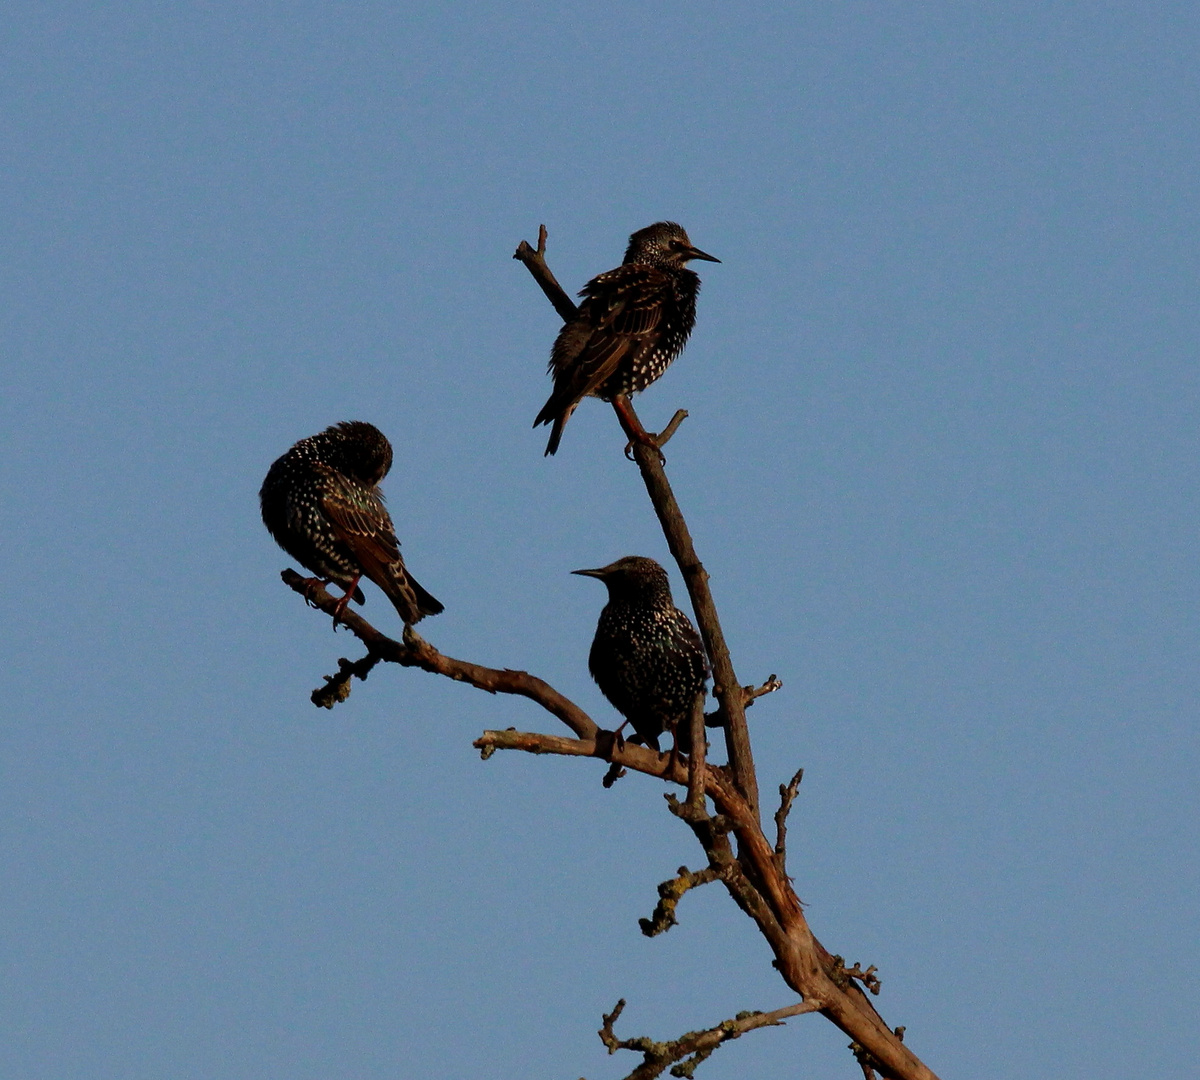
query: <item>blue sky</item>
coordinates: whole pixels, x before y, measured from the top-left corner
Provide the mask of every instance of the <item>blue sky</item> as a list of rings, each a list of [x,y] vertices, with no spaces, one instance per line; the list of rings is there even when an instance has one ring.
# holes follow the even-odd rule
[[[556,728],[525,701],[499,700],[413,671],[379,670],[332,714],[312,708],[307,694],[357,646],[278,582],[287,560],[259,524],[256,492],[269,463],[295,440],[345,418],[376,422],[398,451],[385,488],[410,567],[447,609],[421,629],[450,655],[537,672],[609,724],[585,662],[602,590],[567,573],[627,554],[667,555],[609,408],[584,402],[552,461],[530,423],[550,390],[544,367],[557,319],[511,251],[547,223],[550,263],[568,290],[619,262],[629,232],[663,217],[681,221],[706,252],[698,326],[684,357],[637,404],[649,427],[685,406],[692,415],[669,447],[668,470],[708,570],[742,681],[785,680],[750,716],[763,791],[807,768],[793,820],[791,871],[823,944],[882,973],[881,1011],[937,1073],[948,1076],[1121,1078],[1172,1072],[1200,1051],[1185,975],[1196,966],[1200,654],[1197,311],[1200,16],[1187,4],[537,5],[10,4],[0,37],[2,500],[9,590],[0,763],[0,1076],[42,1078],[622,1077],[636,1061],[608,1058],[593,1032],[619,996],[629,1000],[620,1032],[664,1037],[791,1000],[747,920],[714,888],[688,895],[676,930],[650,942],[637,931],[660,881],[701,854],[645,777],[602,790],[597,763],[475,754],[470,742],[485,727]],[[844,1036],[811,1016],[725,1046],[702,1070],[708,1078],[854,1075]],[[395,632],[395,614],[374,590],[363,614]]]

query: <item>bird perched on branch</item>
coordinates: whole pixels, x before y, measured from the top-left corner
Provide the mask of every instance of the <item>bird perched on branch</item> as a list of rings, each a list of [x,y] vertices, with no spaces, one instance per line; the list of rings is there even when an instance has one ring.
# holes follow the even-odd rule
[[[566,422],[584,397],[594,396],[610,403],[642,390],[657,380],[682,350],[694,326],[699,277],[685,266],[690,260],[721,261],[692,246],[685,229],[673,222],[659,222],[631,234],[623,264],[590,280],[579,295],[583,298],[576,316],[564,325],[554,344],[548,370],[554,377],[554,389],[533,425],[553,424],[545,455],[555,454]],[[641,430],[629,413],[622,412],[632,429]]]
[[[589,670],[604,695],[633,727],[639,740],[657,751],[659,735],[666,731],[674,732],[677,746],[686,753],[690,747],[690,714],[697,695],[704,695],[709,672],[703,644],[687,615],[674,606],[667,572],[655,560],[629,555],[605,567],[572,571],[604,581],[610,598],[601,612],[589,657]]]
[[[364,575],[383,590],[407,625],[443,611],[443,606],[407,573],[391,521],[378,485],[391,468],[393,453],[389,441],[375,426],[361,421],[347,421],[298,442],[272,465],[259,492],[263,522],[280,547],[323,581],[332,581],[346,590],[335,611],[335,625],[351,598],[361,605],[365,599],[358,583]]]

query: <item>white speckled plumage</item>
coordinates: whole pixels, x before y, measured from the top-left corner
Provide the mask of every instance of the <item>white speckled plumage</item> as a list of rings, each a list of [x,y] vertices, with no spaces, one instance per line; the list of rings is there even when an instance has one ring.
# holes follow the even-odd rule
[[[365,599],[356,583],[364,575],[383,590],[407,624],[441,612],[444,607],[407,573],[391,521],[378,485],[392,465],[392,447],[384,435],[372,424],[349,420],[298,442],[271,465],[259,494],[263,522],[279,545],[309,571],[346,589],[359,604]]]
[[[590,280],[580,294],[583,299],[575,318],[566,323],[555,341],[549,365],[555,388],[533,424],[554,424],[545,454],[555,454],[567,419],[585,396],[594,396],[606,401],[641,391],[658,379],[683,349],[694,326],[700,279],[685,263],[693,259],[720,261],[694,247],[682,227],[672,222],[660,222],[632,234],[623,264]]]

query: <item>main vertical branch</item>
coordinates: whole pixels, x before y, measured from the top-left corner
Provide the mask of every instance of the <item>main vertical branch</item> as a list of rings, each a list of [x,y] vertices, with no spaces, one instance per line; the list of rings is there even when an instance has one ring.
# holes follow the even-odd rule
[[[635,438],[632,442],[634,456],[671,552],[682,573],[713,670],[715,695],[720,706],[730,768],[736,784],[757,817],[760,812],[757,782],[746,718],[744,694],[735,672],[708,583],[708,575],[697,555],[687,526],[668,482],[660,453]],[[626,401],[625,406],[632,413],[632,406]]]
[[[696,553],[686,524],[666,477],[661,456],[643,442],[633,438],[634,455],[670,550],[682,573],[713,670],[714,694],[720,704],[730,767],[737,785],[757,816],[759,812],[758,789],[745,713],[745,700],[732,663],[708,585],[708,576]],[[513,257],[524,264],[565,323],[579,310],[559,284],[545,260],[546,231],[544,225],[539,227],[537,249],[522,240]],[[636,420],[636,416],[626,398],[622,404]],[[617,414],[624,429],[628,423],[618,407]]]
[[[878,1073],[887,1080],[937,1080],[936,1076],[903,1043],[900,1029],[890,1030],[856,982],[873,972],[846,968],[840,957],[832,956],[813,935],[784,865],[785,819],[800,776],[782,791],[774,847],[763,833],[757,783],[745,713],[746,704],[755,697],[737,679],[708,584],[708,576],[695,551],[686,523],[667,480],[659,447],[674,428],[674,422],[661,437],[647,435],[625,397],[613,401],[672,554],[681,570],[713,670],[714,690],[726,735],[729,769],[706,767],[703,758],[702,714],[698,707],[692,715],[693,749],[686,774],[675,762],[671,780],[688,785],[688,801],[672,800],[672,811],[691,825],[709,857],[709,874],[721,880],[739,907],[755,921],[775,956],[774,965],[786,983],[804,998],[805,1007],[820,1011],[854,1040],[852,1047],[865,1072]],[[544,258],[546,233],[542,227],[536,249],[523,241],[513,257],[523,262],[565,322],[578,311],[549,270]],[[597,754],[598,742],[555,740],[516,733],[489,732],[477,744],[491,750],[501,745],[538,752]],[[737,837],[737,856],[733,856],[727,836]],[[773,676],[759,693],[778,686]],[[705,801],[711,800],[717,814],[710,817]]]

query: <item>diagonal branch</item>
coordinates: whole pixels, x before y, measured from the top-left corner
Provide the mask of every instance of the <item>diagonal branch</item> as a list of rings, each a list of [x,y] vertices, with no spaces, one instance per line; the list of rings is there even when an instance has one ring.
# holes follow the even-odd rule
[[[538,243],[536,249],[523,240],[519,244],[512,258],[523,262],[565,323],[570,320],[578,313],[578,308],[559,284],[545,261],[545,252],[547,231],[544,224],[539,226]]]
[[[529,698],[562,721],[581,739],[595,739],[601,729],[583,710],[544,681],[523,671],[490,668],[445,656],[410,628],[406,628],[403,643],[382,634],[356,612],[348,608],[341,615],[341,621],[367,648],[370,654],[382,660],[420,669],[466,683],[491,693],[505,693]],[[314,606],[332,616],[340,598],[335,598],[323,587],[287,568],[280,574],[284,583],[303,596]]]
[[[683,574],[714,674],[714,693],[723,711],[729,761],[738,786],[757,813],[759,802],[756,777],[745,715],[745,700],[736,676],[708,585],[708,576],[697,556],[687,526],[666,478],[661,452],[636,439],[632,443],[632,450],[670,549]],[[578,310],[554,277],[545,260],[547,230],[541,225],[536,249],[523,240],[513,256],[525,265],[565,322],[573,317]],[[614,403],[624,428],[626,418],[621,416],[622,407],[640,427],[628,398]],[[677,412],[667,430],[672,433],[684,417]]]
[[[766,839],[760,818],[758,789],[744,708],[760,695],[779,688],[774,677],[757,690],[739,685],[708,585],[708,576],[696,554],[688,529],[666,478],[661,453],[651,438],[633,434],[642,426],[627,401],[614,402],[625,433],[634,440],[631,447],[671,551],[682,572],[714,673],[714,691],[725,730],[729,765],[725,768],[705,766],[701,785],[694,769],[689,799],[685,803],[668,794],[669,808],[692,828],[734,901],[754,920],[775,955],[774,965],[788,986],[804,998],[804,1011],[819,1011],[863,1047],[878,1071],[890,1080],[936,1080],[935,1076],[884,1022],[840,960],[828,952],[813,935],[783,867],[781,835],[773,847]],[[524,243],[514,256],[524,263],[565,320],[576,311],[545,264],[545,229],[541,229],[537,250]],[[684,768],[673,754],[655,774],[678,784],[689,782]],[[647,1080],[663,1071],[648,1060],[630,1079]],[[545,744],[522,745],[513,742],[511,748],[556,753]],[[697,795],[700,786],[717,811],[711,818]],[[737,857],[732,856],[728,833],[738,839]],[[624,764],[624,758],[614,752],[610,760]],[[507,734],[488,731],[487,738]]]
[[[682,573],[713,670],[714,682],[713,692],[723,712],[728,758],[735,781],[757,816],[759,802],[757,782],[745,712],[745,696],[735,672],[708,583],[708,575],[697,555],[687,526],[666,476],[660,454],[643,443],[634,441],[633,453],[671,552]],[[627,402],[626,407],[633,413],[632,405]]]
[[[767,1026],[780,1026],[785,1019],[817,1011],[816,1006],[801,1002],[769,1012],[747,1011],[710,1028],[687,1033],[675,1040],[660,1042],[644,1037],[618,1039],[613,1028],[627,1003],[621,998],[612,1013],[604,1014],[604,1025],[598,1034],[611,1055],[622,1049],[643,1053],[643,1063],[626,1076],[625,1080],[653,1080],[675,1062],[685,1062],[671,1072],[675,1076],[691,1078],[697,1065],[708,1058],[721,1045],[750,1031]]]

